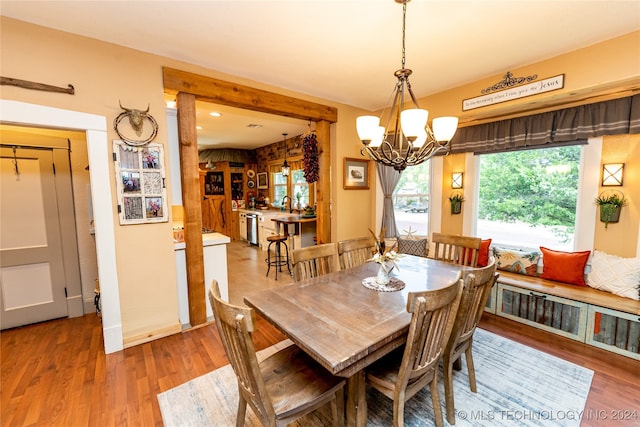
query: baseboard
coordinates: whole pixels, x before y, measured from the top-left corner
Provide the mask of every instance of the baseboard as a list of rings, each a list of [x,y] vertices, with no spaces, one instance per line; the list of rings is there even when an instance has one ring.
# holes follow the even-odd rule
[[[141,344],[182,332],[181,324],[177,323],[154,331],[123,338],[123,342],[124,348],[129,348]]]
[[[83,304],[82,295],[77,295],[75,296],[69,296],[66,301],[67,305],[68,317],[70,318],[84,316]]]

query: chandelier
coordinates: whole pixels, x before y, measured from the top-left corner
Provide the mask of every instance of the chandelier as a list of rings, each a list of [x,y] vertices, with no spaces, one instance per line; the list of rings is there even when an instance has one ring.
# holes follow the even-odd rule
[[[385,111],[379,116],[361,116],[357,118],[356,125],[359,138],[362,142],[361,154],[367,154],[371,159],[400,171],[409,166],[414,166],[422,163],[438,153],[448,151],[448,145],[456,131],[458,123],[458,117],[441,117],[432,119],[433,131],[427,123],[428,111],[420,108],[411,87],[409,80],[412,70],[405,68],[405,43],[406,9],[407,3],[411,0],[393,0],[397,3],[402,3],[403,7],[402,36],[402,67],[394,73],[397,80],[392,94],[393,102],[389,111],[386,127],[380,126],[380,121]],[[407,92],[410,97],[414,107],[405,109],[405,99]],[[389,128],[393,121],[394,129]]]

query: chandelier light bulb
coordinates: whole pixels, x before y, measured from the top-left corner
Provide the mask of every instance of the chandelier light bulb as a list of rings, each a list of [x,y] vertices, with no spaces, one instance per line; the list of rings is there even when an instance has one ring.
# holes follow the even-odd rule
[[[369,146],[375,148],[375,147],[379,147],[381,146],[384,139],[385,133],[385,128],[382,126],[378,126],[370,143]]]
[[[433,119],[432,125],[435,139],[440,143],[446,143],[450,141],[453,137],[457,129],[458,121],[458,117],[439,117]]]
[[[428,116],[428,111],[423,109],[407,109],[401,112],[400,121],[403,134],[410,140],[413,140],[424,131],[427,124]]]
[[[420,148],[423,146],[427,139],[427,133],[426,131],[423,127],[417,136],[417,137],[415,141],[413,141],[413,145],[414,149]]]
[[[375,137],[378,130],[377,128],[380,126],[380,120],[378,116],[361,116],[356,119],[356,125],[357,131],[359,138],[363,143],[367,144],[372,141]]]

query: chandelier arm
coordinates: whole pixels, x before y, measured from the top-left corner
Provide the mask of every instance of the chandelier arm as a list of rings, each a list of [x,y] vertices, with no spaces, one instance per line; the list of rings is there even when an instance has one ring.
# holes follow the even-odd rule
[[[406,85],[411,98],[416,108],[420,108],[416,97],[415,96],[412,89],[411,84],[409,80],[409,77],[406,77]]]
[[[391,120],[394,116],[395,109],[399,99],[401,91],[401,83],[400,78],[395,86],[393,101],[391,107],[389,111],[389,116],[386,123],[384,139],[385,141],[390,129]],[[397,129],[399,115],[395,113],[396,117],[395,129]]]

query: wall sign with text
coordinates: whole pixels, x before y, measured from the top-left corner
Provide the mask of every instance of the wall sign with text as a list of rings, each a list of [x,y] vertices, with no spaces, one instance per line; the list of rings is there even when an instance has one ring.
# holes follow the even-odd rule
[[[492,87],[482,91],[485,95],[463,100],[463,111],[466,111],[491,105],[512,100],[561,89],[564,87],[564,74],[559,75],[542,80],[534,81],[530,83],[513,86],[521,81],[528,81],[535,80],[537,76],[522,78],[513,78],[511,73],[507,73],[504,80],[498,83]],[[487,93],[491,89],[497,87],[508,87],[508,89]]]

